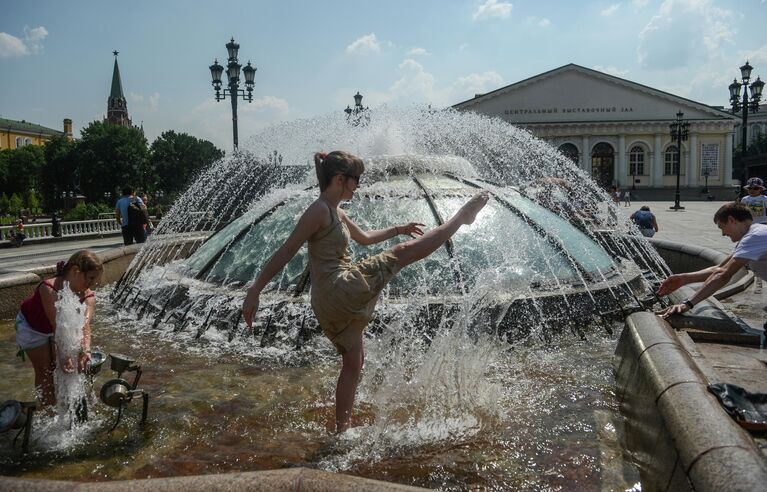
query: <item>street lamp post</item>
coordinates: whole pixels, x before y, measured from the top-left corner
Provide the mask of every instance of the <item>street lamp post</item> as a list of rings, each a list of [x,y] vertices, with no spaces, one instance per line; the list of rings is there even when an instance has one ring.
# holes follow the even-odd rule
[[[688,139],[690,122],[682,120],[684,113],[680,110],[676,115],[676,121],[670,124],[670,134],[672,138],[677,144],[677,150],[676,167],[675,171],[676,177],[675,204],[669,209],[676,210],[685,209],[680,204],[680,181],[681,163],[682,147],[681,142]]]
[[[256,68],[252,66],[250,61],[242,70],[245,77],[245,83],[246,89],[239,89],[240,71],[242,66],[238,62],[238,56],[239,44],[232,39],[226,45],[228,52],[228,61],[226,74],[228,79],[227,83],[232,110],[233,138],[233,147],[236,152],[238,148],[237,103],[239,97],[242,97],[244,101],[253,102],[252,93],[254,85],[254,80]],[[216,59],[213,64],[209,68],[211,72],[212,82],[215,92],[215,98],[217,102],[226,98],[227,89],[222,89],[222,85],[221,76],[225,67],[220,65]]]
[[[368,124],[370,117],[367,111],[369,108],[361,106],[363,97],[358,91],[354,96],[355,104],[354,109],[347,105],[347,107],[344,111],[347,115],[347,121],[353,125]]]
[[[747,124],[749,112],[754,113],[758,112],[762,91],[765,83],[759,78],[748,86],[753,68],[748,61],[740,68],[742,79],[739,83],[736,78],[729,87],[730,99],[733,114],[737,114],[738,111],[742,111],[741,134],[741,159],[739,170],[741,185],[743,185],[746,179],[745,172],[746,174],[744,158],[746,154],[747,144]],[[743,88],[742,101],[741,98],[741,85]],[[751,98],[749,102],[749,86]]]
[[[703,175],[705,180],[705,183],[703,193],[709,194],[708,183],[708,179],[710,175],[710,172],[708,166],[706,166],[703,171]]]

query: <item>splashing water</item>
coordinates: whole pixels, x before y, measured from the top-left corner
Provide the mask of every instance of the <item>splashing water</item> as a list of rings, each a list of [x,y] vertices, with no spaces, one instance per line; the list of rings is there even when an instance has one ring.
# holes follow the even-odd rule
[[[85,422],[83,418],[86,405],[94,403],[93,395],[87,391],[86,376],[78,371],[78,358],[83,337],[83,329],[87,314],[87,305],[80,302],[79,296],[71,290],[69,282],[64,282],[63,288],[59,291],[56,303],[56,331],[55,338],[57,359],[54,374],[54,382],[56,394],[56,404],[55,413],[51,416],[42,415],[35,427],[35,437],[37,444],[49,449],[67,449],[87,441],[99,422]]]

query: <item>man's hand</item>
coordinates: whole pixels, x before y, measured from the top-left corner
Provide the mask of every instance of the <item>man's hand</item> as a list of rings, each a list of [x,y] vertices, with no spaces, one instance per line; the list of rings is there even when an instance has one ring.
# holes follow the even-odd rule
[[[674,274],[670,276],[662,282],[658,290],[657,295],[660,296],[664,296],[669,294],[675,291],[679,288],[686,284],[683,278],[679,275]]]
[[[665,319],[672,315],[677,314],[682,314],[685,312],[690,310],[690,308],[687,304],[679,304],[673,305],[655,313]]]

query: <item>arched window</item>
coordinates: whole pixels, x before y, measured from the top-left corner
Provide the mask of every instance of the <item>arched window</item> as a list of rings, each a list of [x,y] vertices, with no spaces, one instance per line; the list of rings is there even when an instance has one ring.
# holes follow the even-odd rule
[[[671,145],[667,147],[664,156],[664,175],[676,175],[678,163],[678,149],[676,145]],[[681,169],[680,176],[685,174],[684,166]]]
[[[16,148],[18,148],[23,147],[24,143],[23,142],[23,138],[21,137],[16,137],[15,141],[16,143]]]
[[[632,176],[640,176],[645,175],[645,152],[642,147],[637,145],[638,146],[634,146],[630,149],[629,160],[629,174]]]
[[[578,163],[579,153],[577,147],[573,144],[569,143],[565,143],[558,147],[559,152],[566,156],[568,158],[575,163]]]
[[[27,145],[31,145],[32,143],[32,139],[30,138],[26,138],[24,143],[25,147]]]

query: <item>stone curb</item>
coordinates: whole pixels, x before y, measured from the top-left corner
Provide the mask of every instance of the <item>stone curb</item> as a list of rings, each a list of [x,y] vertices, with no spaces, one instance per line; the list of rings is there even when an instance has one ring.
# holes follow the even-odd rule
[[[36,268],[23,272],[8,272],[0,274],[0,318],[5,319],[14,318],[22,301],[32,293],[37,285],[44,279],[52,277],[55,273],[56,265],[50,265]],[[130,245],[105,251],[98,254],[104,266],[104,270],[100,283],[104,285],[114,282],[119,279],[139,250],[141,245]]]
[[[686,350],[675,332],[668,323],[652,313],[640,312],[629,316],[616,351],[619,357],[616,374],[621,410],[627,417],[627,444],[641,464],[643,485],[652,490],[675,490],[691,488],[698,491],[763,490],[767,481],[767,462],[748,433],[734,422],[721,407],[717,399],[707,391],[708,381]]]
[[[50,480],[20,479],[0,477],[0,490],[7,492],[89,491],[132,492],[150,491],[154,492],[175,491],[189,492],[198,490],[235,492],[246,491],[276,491],[349,492],[362,490],[369,491],[418,491],[426,489],[301,467],[287,469],[263,471],[162,478],[122,481],[81,483]]]

